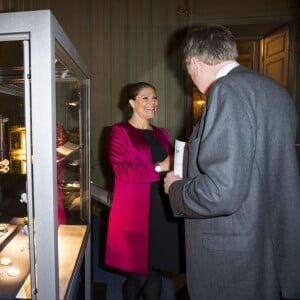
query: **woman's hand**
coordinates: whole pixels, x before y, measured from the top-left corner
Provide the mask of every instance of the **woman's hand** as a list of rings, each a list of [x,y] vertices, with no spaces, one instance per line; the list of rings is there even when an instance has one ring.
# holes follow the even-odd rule
[[[161,168],[162,171],[166,171],[165,172],[173,169],[173,155],[168,155],[163,161],[159,162],[159,164]]]

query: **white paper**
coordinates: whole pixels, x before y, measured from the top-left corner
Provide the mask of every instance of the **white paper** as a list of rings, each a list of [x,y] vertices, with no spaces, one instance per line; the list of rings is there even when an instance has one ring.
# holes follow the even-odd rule
[[[183,158],[184,152],[185,142],[175,139],[175,145],[174,162],[174,174],[179,176],[182,177],[183,165]]]
[[[73,152],[74,151],[80,148],[80,146],[76,144],[69,142],[67,142],[61,146],[57,147],[56,150],[59,153],[66,156]]]

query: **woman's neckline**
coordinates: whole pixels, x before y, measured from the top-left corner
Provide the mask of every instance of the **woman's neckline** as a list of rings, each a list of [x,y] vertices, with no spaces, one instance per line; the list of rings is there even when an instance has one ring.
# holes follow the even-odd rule
[[[152,131],[153,129],[151,125],[149,124],[147,128],[143,128],[140,126],[137,125],[139,124],[136,124],[133,122],[129,120],[128,122],[133,128],[144,131]]]

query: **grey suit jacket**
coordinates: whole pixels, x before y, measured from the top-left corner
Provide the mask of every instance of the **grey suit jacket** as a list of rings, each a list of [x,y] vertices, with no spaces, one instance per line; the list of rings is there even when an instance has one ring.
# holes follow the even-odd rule
[[[294,104],[286,90],[269,78],[261,74],[239,66],[215,82],[209,94],[207,105],[200,122],[198,123],[186,145],[184,160],[184,174],[183,179],[172,184],[169,192],[171,204],[174,214],[185,218],[187,274],[188,287],[191,299],[200,300],[273,300],[280,299],[280,293],[287,298],[300,298],[300,180],[295,148],[297,120]]]

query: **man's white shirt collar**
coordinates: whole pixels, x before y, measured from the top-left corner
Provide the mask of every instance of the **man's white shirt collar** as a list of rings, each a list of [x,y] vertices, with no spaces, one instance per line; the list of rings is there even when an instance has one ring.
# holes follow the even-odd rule
[[[216,79],[217,79],[226,75],[234,68],[238,66],[240,64],[237,62],[233,62],[231,63],[230,63],[224,66],[218,73]]]

